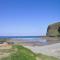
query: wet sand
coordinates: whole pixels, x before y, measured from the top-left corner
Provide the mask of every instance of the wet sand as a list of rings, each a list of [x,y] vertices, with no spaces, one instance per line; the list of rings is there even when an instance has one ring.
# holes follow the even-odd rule
[[[10,42],[14,42],[14,44],[20,44],[20,45],[23,45],[23,46],[26,45],[26,46],[44,46],[44,45],[50,45],[50,44],[60,43],[60,37],[45,37],[45,36],[42,36],[36,40],[34,40],[32,39],[32,40],[26,40],[26,39],[24,40],[24,39],[12,39],[12,40],[9,40]],[[45,40],[46,42],[41,42],[42,40]],[[40,40],[41,40],[41,41]]]

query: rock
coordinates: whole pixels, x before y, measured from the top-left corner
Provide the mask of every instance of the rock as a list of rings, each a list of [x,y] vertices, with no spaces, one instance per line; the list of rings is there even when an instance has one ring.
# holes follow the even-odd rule
[[[56,43],[54,44],[42,46],[23,46],[29,49],[35,53],[38,54],[40,54],[48,56],[52,56],[60,59],[60,43]],[[40,58],[35,58],[38,60]],[[46,60],[47,60],[47,59],[46,58]],[[54,59],[53,58],[53,60],[54,60]]]
[[[56,23],[50,24],[47,29],[47,31],[46,36],[50,36],[53,37],[54,35],[54,37],[58,36],[59,38],[60,34],[60,22],[58,22]]]

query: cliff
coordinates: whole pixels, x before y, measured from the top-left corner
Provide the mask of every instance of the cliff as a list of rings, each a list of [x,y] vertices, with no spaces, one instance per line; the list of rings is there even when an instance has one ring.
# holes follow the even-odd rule
[[[46,35],[49,36],[60,36],[60,22],[55,23],[51,24],[50,24],[47,29],[47,31]]]

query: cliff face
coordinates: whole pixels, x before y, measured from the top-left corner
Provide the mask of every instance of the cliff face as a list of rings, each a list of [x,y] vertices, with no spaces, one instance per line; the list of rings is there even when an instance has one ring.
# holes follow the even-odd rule
[[[58,22],[53,24],[52,24],[48,26],[46,35],[49,36],[60,36],[60,22]]]

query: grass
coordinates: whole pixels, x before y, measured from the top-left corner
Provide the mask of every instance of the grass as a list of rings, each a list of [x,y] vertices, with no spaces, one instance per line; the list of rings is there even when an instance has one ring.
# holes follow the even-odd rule
[[[36,57],[40,59],[38,60],[42,59],[40,60],[59,60],[59,59],[52,57],[40,54],[36,54],[34,53],[30,50],[22,46],[13,46],[12,49],[14,50],[15,48],[15,52],[10,54],[10,56],[0,59],[3,60],[37,60]]]
[[[21,46],[14,46],[11,48],[16,49],[17,47],[17,51],[14,53],[10,53],[12,54],[8,57],[0,59],[2,60],[37,60],[35,58],[35,54],[31,51],[28,49]]]
[[[42,60],[60,60],[60,59],[50,56],[43,55],[41,54],[37,54],[38,58],[40,58]]]

